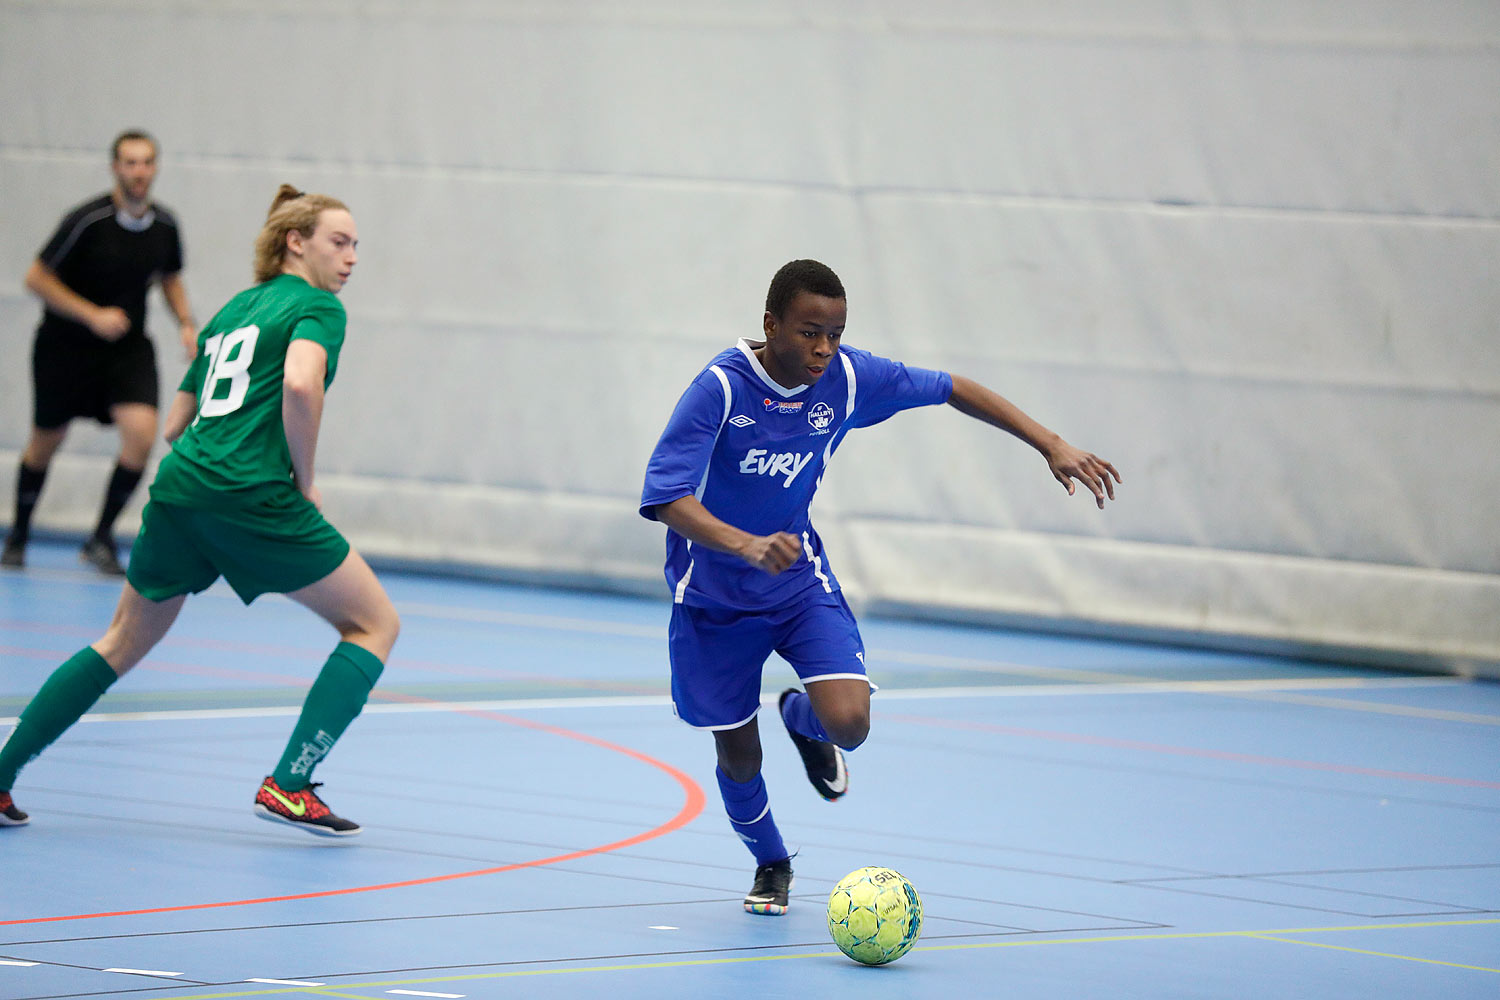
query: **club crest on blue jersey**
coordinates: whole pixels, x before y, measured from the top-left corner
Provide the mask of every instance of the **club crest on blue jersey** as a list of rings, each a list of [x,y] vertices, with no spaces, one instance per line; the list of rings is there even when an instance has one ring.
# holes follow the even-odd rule
[[[803,407],[803,401],[774,400],[768,397],[763,400],[765,409],[770,412],[788,414],[800,412]]]
[[[819,400],[808,412],[808,419],[815,432],[821,434],[829,432],[829,426],[834,417],[834,410],[825,402]]]

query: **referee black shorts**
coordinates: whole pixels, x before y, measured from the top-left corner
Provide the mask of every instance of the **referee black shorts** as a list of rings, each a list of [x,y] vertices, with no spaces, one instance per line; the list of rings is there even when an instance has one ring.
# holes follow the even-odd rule
[[[92,418],[105,425],[113,423],[109,408],[118,404],[139,403],[159,408],[159,386],[154,344],[147,336],[135,334],[114,342],[91,342],[62,337],[39,335],[34,344],[32,359],[34,398],[34,426],[49,430],[61,428],[74,418]]]

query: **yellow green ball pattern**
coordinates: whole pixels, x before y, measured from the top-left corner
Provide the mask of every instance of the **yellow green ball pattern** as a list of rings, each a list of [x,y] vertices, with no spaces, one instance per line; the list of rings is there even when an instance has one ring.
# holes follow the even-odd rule
[[[839,881],[830,895],[828,906],[828,925],[832,939],[842,952],[856,961],[868,965],[882,965],[894,961],[909,951],[920,935],[922,919],[921,901],[913,886],[895,870],[881,867],[865,867],[852,872]]]

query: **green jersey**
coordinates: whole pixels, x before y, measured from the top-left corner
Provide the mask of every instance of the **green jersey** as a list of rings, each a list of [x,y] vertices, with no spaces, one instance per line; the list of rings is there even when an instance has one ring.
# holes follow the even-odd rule
[[[161,463],[149,494],[155,501],[189,507],[220,509],[246,507],[293,485],[291,457],[282,420],[282,393],[285,359],[292,339],[308,339],[327,349],[326,389],[333,380],[347,322],[344,307],[333,293],[314,288],[299,276],[284,274],[239,293],[227,303],[199,333],[197,355],[178,388],[197,396],[197,414]]]

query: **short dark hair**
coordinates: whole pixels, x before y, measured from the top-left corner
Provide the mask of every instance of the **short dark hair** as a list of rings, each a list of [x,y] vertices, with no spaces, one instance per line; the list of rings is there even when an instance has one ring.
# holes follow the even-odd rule
[[[815,260],[801,259],[789,262],[778,270],[771,281],[766,301],[766,311],[778,320],[782,318],[793,299],[803,291],[832,298],[845,299],[846,295],[844,287],[835,272],[827,266]]]
[[[159,145],[152,135],[140,129],[127,129],[119,134],[114,140],[111,146],[112,162],[119,159],[120,146],[127,141],[143,140],[150,143],[153,149],[153,154],[159,152]]]

